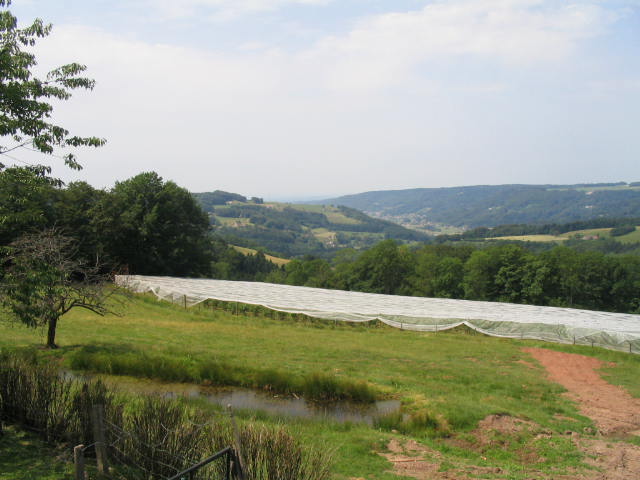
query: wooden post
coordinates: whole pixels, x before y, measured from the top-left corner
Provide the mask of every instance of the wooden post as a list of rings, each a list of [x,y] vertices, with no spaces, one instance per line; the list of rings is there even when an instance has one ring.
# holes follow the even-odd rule
[[[74,455],[75,475],[74,480],[85,480],[85,466],[84,449],[84,445],[79,445],[74,448]]]
[[[91,414],[94,438],[97,461],[98,471],[103,474],[108,474],[109,470],[107,452],[106,438],[104,424],[104,405],[93,405]]]
[[[184,308],[187,309],[187,298],[186,293],[183,297],[184,304]]]
[[[235,447],[234,449],[236,456],[237,463],[236,461],[235,469],[239,480],[246,480],[246,476],[244,466],[244,462],[241,451],[240,436],[238,428],[234,417],[232,408],[229,403],[228,408],[234,433]]]

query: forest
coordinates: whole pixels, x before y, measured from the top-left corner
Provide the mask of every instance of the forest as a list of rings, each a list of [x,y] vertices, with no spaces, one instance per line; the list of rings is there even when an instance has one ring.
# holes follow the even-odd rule
[[[568,242],[563,245],[490,241],[415,242],[409,245],[386,239],[366,249],[341,248],[329,259],[306,254],[278,267],[261,253],[246,256],[212,231],[208,217],[188,191],[152,172],[143,173],[117,184],[110,190],[98,190],[81,181],[60,187],[28,167],[11,167],[0,172],[0,216],[6,220],[0,224],[0,244],[7,245],[25,232],[53,228],[76,240],[78,257],[98,258],[106,270],[139,274],[248,280],[377,293],[508,302],[626,312],[640,312],[640,258],[637,244],[621,245],[614,239]],[[297,215],[313,218],[322,226],[326,217],[306,212],[287,211],[293,226]],[[614,219],[607,224],[616,225],[621,222]]]
[[[436,223],[463,227],[493,227],[505,224],[539,224],[564,223],[608,217],[637,217],[640,210],[640,191],[635,183],[613,183],[566,185],[486,185],[428,189],[424,188],[390,191],[373,191],[326,200],[324,201],[338,205],[344,205],[405,224],[404,220],[417,218],[425,224]]]

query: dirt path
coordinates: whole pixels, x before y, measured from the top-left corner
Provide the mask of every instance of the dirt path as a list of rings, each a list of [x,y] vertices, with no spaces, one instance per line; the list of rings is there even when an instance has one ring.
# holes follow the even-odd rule
[[[530,473],[532,479],[561,480],[640,480],[640,446],[614,440],[611,436],[640,435],[640,399],[633,398],[623,388],[612,385],[602,379],[598,371],[603,366],[602,362],[591,357],[554,351],[540,348],[523,349],[545,367],[551,380],[562,385],[568,390],[567,395],[577,403],[582,414],[592,419],[598,428],[598,436],[571,433],[571,438],[575,445],[586,454],[585,461],[596,468],[591,471],[550,477],[537,472],[534,464]],[[459,466],[448,471],[439,471],[445,458],[442,453],[423,446],[412,440],[401,443],[393,439],[387,447],[389,453],[379,453],[392,463],[394,473],[420,480],[464,480],[472,478],[484,478],[509,479],[509,474],[498,469],[478,466]],[[536,429],[536,424],[504,415],[492,415],[483,420],[471,434],[476,438],[475,446],[482,445],[490,441],[492,433],[499,432],[502,436],[520,432],[523,428]]]
[[[640,435],[640,399],[635,398],[622,388],[611,384],[602,379],[598,371],[604,365],[600,360],[590,357],[539,348],[526,348],[522,350],[533,356],[547,371],[551,380],[564,386],[568,391],[568,396],[578,403],[581,413],[594,421],[599,431],[606,436],[617,434],[629,434]]]
[[[605,436],[618,435],[640,435],[640,399],[635,398],[622,388],[611,384],[602,379],[598,371],[604,365],[600,360],[590,357],[538,348],[527,348],[523,350],[531,355],[545,367],[551,380],[563,385],[568,391],[567,395],[577,402],[581,413],[593,420],[601,434]],[[640,480],[640,447],[623,442],[613,442],[603,438],[583,437],[578,434],[572,434],[575,444],[587,454],[586,461],[601,471],[585,477],[591,480]]]

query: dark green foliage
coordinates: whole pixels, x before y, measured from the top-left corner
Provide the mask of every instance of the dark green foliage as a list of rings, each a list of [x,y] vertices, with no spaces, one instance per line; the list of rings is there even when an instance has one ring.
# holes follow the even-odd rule
[[[626,235],[626,234],[634,232],[636,229],[635,225],[631,225],[627,224],[629,225],[624,225],[613,228],[610,232],[610,236],[614,237]]]
[[[583,251],[565,246],[552,246],[538,252],[517,244],[503,243],[474,245],[425,245],[416,251],[387,240],[361,253],[350,250],[340,252],[332,266],[325,261],[309,258],[293,261],[282,270],[268,276],[267,281],[318,287],[380,293],[546,305],[635,313],[640,312],[640,257],[636,255],[610,255],[590,249]],[[575,244],[581,247],[591,242],[582,242]]]
[[[416,215],[428,221],[450,225],[476,227],[491,227],[507,224],[530,224],[561,223],[604,217],[640,217],[640,190],[627,188],[622,184],[610,184],[558,186],[554,185],[518,185],[478,186],[369,192],[327,200],[325,202],[354,208],[370,213],[382,213],[389,216]]]
[[[279,267],[267,259],[263,253],[259,251],[255,254],[246,255],[236,250],[224,240],[217,236],[213,236],[211,240],[212,270],[212,276],[217,279],[263,281],[273,272],[280,271]]]
[[[247,198],[241,195],[219,190],[213,192],[193,193],[194,197],[205,211],[211,211],[214,206],[224,205],[228,202],[236,201],[239,202],[247,202]]]
[[[102,233],[106,250],[123,264],[127,266],[130,273],[181,276],[200,276],[209,274],[211,260],[208,248],[208,220],[189,192],[170,181],[165,182],[155,172],[146,172],[122,182],[118,182],[110,193],[108,201],[101,204],[96,226]]]
[[[144,173],[118,184],[110,191],[97,190],[83,182],[72,183],[66,188],[30,168],[16,167],[0,171],[0,245],[6,245],[24,233],[39,231],[54,226],[65,235],[74,239],[77,245],[77,256],[103,263],[106,270],[126,268],[130,273],[183,276],[205,276],[211,273],[212,252],[208,218],[188,192],[171,181],[166,182],[154,172]],[[262,263],[253,270],[268,272]],[[249,265],[239,269],[252,271]]]
[[[43,78],[35,77],[33,71],[37,64],[35,56],[30,50],[39,39],[47,37],[51,31],[52,26],[37,18],[29,25],[19,28],[17,19],[7,10],[1,10],[0,18],[0,133],[3,143],[0,147],[0,155],[28,146],[32,149],[45,154],[53,154],[55,147],[102,146],[105,140],[95,137],[85,137],[73,136],[65,128],[50,121],[53,110],[51,100],[68,100],[75,89],[93,90],[95,81],[82,76],[87,67],[76,63],[66,64],[51,71]],[[64,158],[67,165],[75,169],[81,169],[73,154],[67,154]],[[0,7],[5,8],[10,5],[10,1],[2,0]],[[5,167],[0,161],[0,169]]]
[[[15,167],[0,170],[0,245],[6,245],[15,240],[24,233],[31,233],[52,226],[56,219],[54,204],[56,196],[56,182],[51,179],[40,169],[28,167]]]

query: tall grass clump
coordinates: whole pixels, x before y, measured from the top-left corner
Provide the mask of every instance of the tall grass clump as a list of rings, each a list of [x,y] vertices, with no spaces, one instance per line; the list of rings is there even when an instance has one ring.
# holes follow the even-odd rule
[[[349,380],[320,373],[314,373],[304,377],[302,388],[305,398],[321,401],[338,401],[343,400],[364,403],[373,403],[376,399],[376,392],[365,382],[356,382]]]
[[[201,410],[186,407],[178,402],[157,397],[115,395],[100,382],[64,378],[52,365],[37,365],[24,358],[5,354],[0,357],[0,421],[20,426],[40,433],[48,442],[92,445],[91,407],[99,404],[104,406],[107,441],[115,469],[129,479],[154,480],[174,475],[227,446],[231,446],[241,452],[249,480],[324,480],[329,479],[330,453],[305,446],[284,429],[246,424],[240,425],[235,429],[228,417],[210,417]],[[219,478],[223,467],[220,463],[207,468],[198,478],[207,479]],[[236,436],[240,439],[238,446],[235,440]]]
[[[430,411],[422,409],[409,414],[398,411],[379,416],[374,419],[374,427],[381,430],[390,431],[396,431],[405,434],[409,434],[418,435],[427,433],[433,436],[448,436],[451,432],[450,424],[443,418],[435,415]]]
[[[373,403],[376,399],[376,391],[365,382],[351,380],[321,373],[313,373],[303,377],[296,376],[290,373],[274,369],[252,369],[212,360],[202,360],[158,354],[150,354],[134,350],[116,351],[94,346],[81,348],[70,356],[70,367],[75,370],[114,375],[125,375],[174,382],[193,382],[207,385],[254,388],[287,395],[298,394],[312,401],[347,401],[361,403]]]

